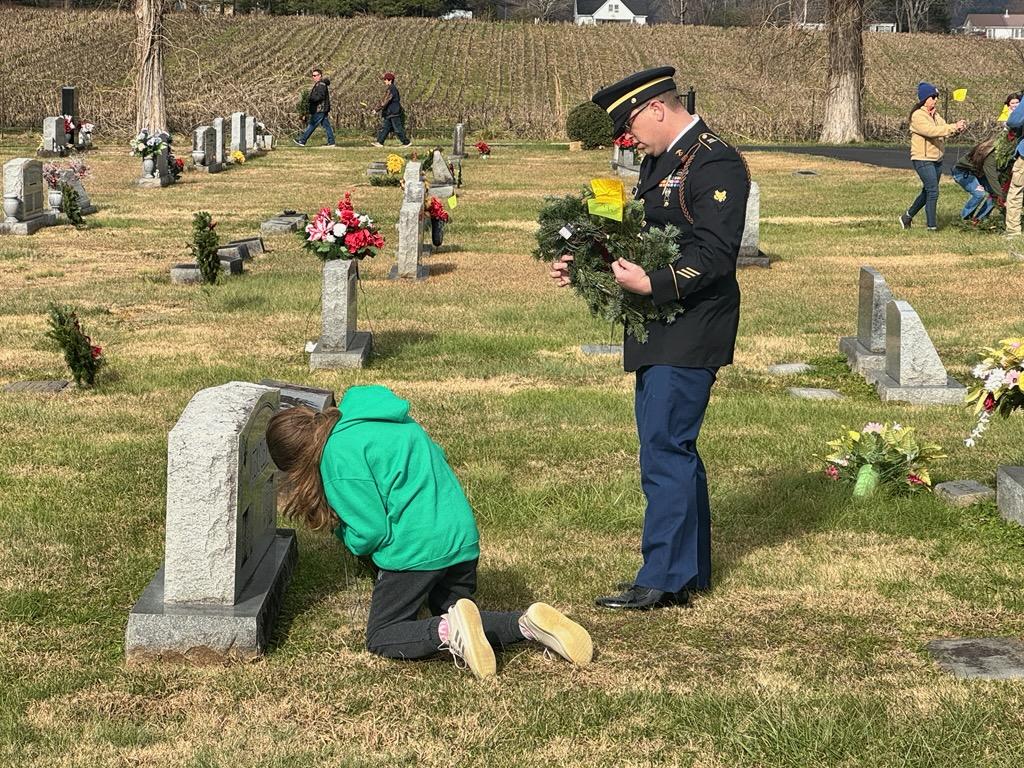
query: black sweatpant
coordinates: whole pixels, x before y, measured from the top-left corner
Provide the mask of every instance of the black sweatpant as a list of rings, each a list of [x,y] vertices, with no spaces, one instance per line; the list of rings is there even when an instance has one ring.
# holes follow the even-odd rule
[[[472,597],[476,589],[477,563],[476,559],[439,570],[423,571],[379,571],[373,591],[366,632],[367,647],[370,652],[391,658],[408,659],[425,658],[437,653],[440,643],[438,628],[441,616],[459,599]],[[497,612],[481,611],[481,617],[486,636],[491,645],[498,648],[524,640],[517,624],[522,612]],[[425,601],[432,618],[417,620],[417,614]]]

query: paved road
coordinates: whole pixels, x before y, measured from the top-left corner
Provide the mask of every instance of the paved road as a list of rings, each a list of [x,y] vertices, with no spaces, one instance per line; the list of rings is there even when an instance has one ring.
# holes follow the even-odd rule
[[[739,147],[741,151],[753,152],[758,151],[816,155],[846,161],[858,162],[887,168],[912,170],[909,154],[909,147],[881,147],[806,145],[749,145]],[[966,151],[967,147],[948,146],[944,158],[944,172],[948,174],[961,154]]]

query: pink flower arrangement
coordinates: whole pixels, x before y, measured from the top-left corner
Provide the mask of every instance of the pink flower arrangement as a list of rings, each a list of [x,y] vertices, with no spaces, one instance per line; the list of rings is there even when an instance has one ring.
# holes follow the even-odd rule
[[[322,260],[345,259],[362,259],[368,256],[373,257],[384,247],[384,239],[369,216],[355,211],[351,201],[350,193],[346,193],[334,209],[326,207],[320,209],[305,229],[304,238],[304,247],[314,251]]]

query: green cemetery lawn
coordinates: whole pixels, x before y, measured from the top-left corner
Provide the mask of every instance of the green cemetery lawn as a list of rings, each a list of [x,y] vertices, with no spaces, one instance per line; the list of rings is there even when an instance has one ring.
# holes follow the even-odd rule
[[[556,290],[530,255],[535,215],[545,193],[570,191],[607,170],[606,152],[568,154],[563,146],[498,146],[489,162],[470,157],[444,252],[427,259],[433,275],[419,284],[386,281],[394,247],[361,267],[360,326],[373,331],[376,357],[363,371],[309,373],[302,347],[319,333],[320,264],[292,236],[275,236],[242,276],[209,288],[170,285],[167,269],[185,258],[192,212],[212,211],[222,240],[258,233],[260,221],[285,207],[311,211],[347,191],[393,235],[400,192],[366,185],[363,171],[379,150],[282,149],[218,176],[187,172],[177,187],[134,190],[139,164],[116,146],[91,153],[89,189],[100,210],[81,231],[62,227],[0,240],[0,382],[66,376],[62,361],[44,337],[46,305],[56,298],[79,306],[86,330],[109,359],[96,388],[48,396],[0,395],[0,764],[22,766],[241,766],[376,765],[1019,766],[1024,758],[1024,682],[963,682],[938,671],[923,648],[934,637],[1024,635],[1024,530],[1001,522],[993,503],[955,511],[928,495],[857,503],[823,477],[819,457],[842,426],[889,420],[913,425],[949,453],[933,468],[936,481],[973,478],[992,485],[998,464],[1024,464],[1023,416],[996,422],[975,450],[961,444],[974,422],[966,408],[883,404],[840,362],[836,337],[855,332],[858,266],[871,263],[919,313],[951,373],[965,382],[976,348],[1023,331],[1020,296],[1024,266],[1009,264],[999,235],[962,231],[951,224],[964,195],[944,179],[939,234],[899,230],[895,219],[920,188],[915,175],[801,156],[754,154],[748,160],[762,191],[762,246],[775,259],[771,269],[742,271],[743,313],[735,365],[721,372],[701,440],[713,494],[715,589],[690,609],[628,615],[598,610],[591,601],[637,568],[642,512],[630,378],[615,358],[584,358],[578,345],[619,340],[569,292]],[[398,664],[363,651],[370,582],[331,536],[299,531],[299,561],[270,654],[256,663],[200,668],[171,665],[125,666],[122,640],[128,611],[163,559],[166,435],[195,391],[226,382],[265,376],[340,390],[354,383],[383,383],[412,402],[413,413],[444,447],[478,514],[483,535],[479,602],[501,610],[547,600],[587,625],[596,640],[596,663],[580,671],[525,646],[500,656],[498,678],[481,683],[444,660]],[[788,397],[787,386],[827,386],[847,395],[841,402],[808,402]],[[816,364],[814,374],[769,378],[767,365],[801,360]],[[0,162],[28,152],[8,145]]]

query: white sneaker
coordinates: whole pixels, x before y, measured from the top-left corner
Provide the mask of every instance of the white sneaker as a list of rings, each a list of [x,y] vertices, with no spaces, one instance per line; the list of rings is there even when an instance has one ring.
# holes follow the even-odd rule
[[[448,611],[447,617],[448,625],[448,649],[456,659],[461,659],[478,678],[484,679],[495,676],[496,671],[496,662],[494,652],[485,635],[479,611],[476,605],[469,599],[459,599]]]
[[[384,146],[382,143],[376,141],[372,141],[370,145],[374,147],[381,148]]]
[[[532,637],[537,642],[575,664],[582,666],[590,663],[593,656],[593,646],[589,633],[581,626],[564,615],[556,609],[547,604],[539,602],[531,605],[520,619],[520,624]]]

